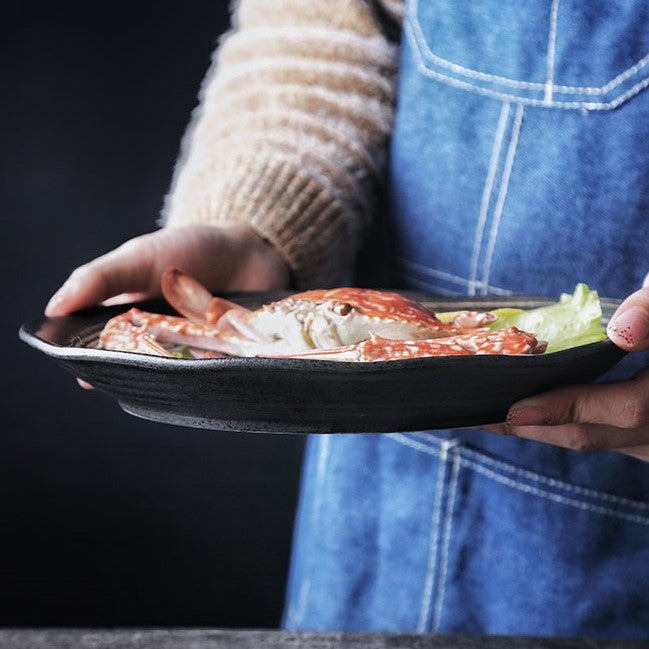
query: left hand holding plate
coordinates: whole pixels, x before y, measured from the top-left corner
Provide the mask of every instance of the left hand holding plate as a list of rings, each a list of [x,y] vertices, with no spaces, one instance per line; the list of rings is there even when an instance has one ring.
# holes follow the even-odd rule
[[[649,462],[649,367],[629,380],[615,383],[574,386],[559,389],[521,400],[510,407],[505,423],[483,427],[489,431],[544,442],[579,451],[609,449]],[[649,349],[649,287],[645,287],[629,296],[619,307],[608,325],[608,334],[612,341],[622,349],[633,352]]]

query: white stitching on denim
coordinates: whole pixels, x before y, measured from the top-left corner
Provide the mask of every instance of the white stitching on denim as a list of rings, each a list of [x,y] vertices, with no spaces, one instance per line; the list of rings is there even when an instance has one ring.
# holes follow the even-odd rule
[[[453,439],[441,441],[439,456],[439,464],[435,495],[435,500],[431,525],[431,538],[430,542],[426,577],[418,627],[418,632],[425,632],[433,598],[433,586],[439,587],[439,579],[435,579],[439,563],[438,558],[439,550],[442,501],[448,456],[448,450],[460,444],[459,440]]]
[[[543,99],[534,99],[522,97],[506,93],[489,90],[468,82],[455,79],[449,76],[429,69],[425,65],[408,21],[405,21],[404,26],[406,34],[413,45],[413,54],[417,68],[422,75],[432,78],[455,88],[472,91],[478,94],[502,101],[514,101],[530,106],[551,107],[569,110],[578,109],[587,110],[613,110],[640,92],[649,85],[649,76],[632,87],[626,92],[609,102],[555,101],[548,102]]]
[[[512,130],[512,134],[506,157],[499,193],[494,211],[494,215],[489,240],[487,247],[483,271],[481,286],[483,295],[487,295],[488,291],[489,279],[497,237],[506,198],[514,160],[516,152],[524,113],[524,107],[519,102],[516,112]]]
[[[496,171],[500,157],[504,133],[508,118],[511,103],[505,102],[502,107],[494,137],[489,165],[483,191],[478,219],[474,236],[474,242],[470,267],[470,276],[468,288],[468,294],[472,296],[475,295],[479,254],[482,247],[482,243],[490,201],[495,181]]]
[[[429,431],[422,431],[413,433],[412,432],[412,436],[423,436],[427,441],[432,439],[436,444],[439,444],[446,438]]]
[[[319,444],[318,461],[316,469],[316,495],[311,512],[311,516],[315,519],[319,516],[319,512],[322,504],[322,495],[326,466],[328,461],[330,449],[330,442],[331,438],[327,435],[320,436]]]
[[[318,459],[316,473],[315,495],[310,512],[310,517],[313,521],[317,520],[322,504],[322,495],[325,476],[325,471],[329,456],[331,438],[327,435],[323,435],[319,438]],[[294,616],[294,625],[300,625],[306,613],[306,608],[311,582],[310,576],[307,575],[300,585],[297,610]]]
[[[442,529],[443,535],[440,559],[441,567],[439,573],[436,599],[434,609],[433,619],[431,627],[433,632],[439,632],[442,610],[445,592],[445,588],[448,570],[448,561],[454,505],[456,497],[461,457],[458,452],[452,452],[452,470],[449,485],[449,494],[447,499],[445,516]]]
[[[649,513],[649,504],[575,485],[528,470],[490,457],[480,452],[471,449],[462,445],[461,454],[484,464],[490,465],[501,471],[505,471],[550,487],[616,504],[635,508]],[[431,441],[437,446],[443,439],[430,432],[421,431],[412,433],[413,436],[420,437],[427,441]],[[429,449],[435,449],[431,446],[405,437],[405,439],[413,442],[412,447],[421,450],[420,445]]]
[[[425,281],[417,278],[414,278],[408,275],[406,278],[409,283],[416,286],[420,289],[429,293],[432,295],[437,295],[446,297],[457,298],[462,296],[463,294],[456,290],[453,290],[441,287],[434,283]]]
[[[649,504],[640,502],[575,485],[556,479],[547,477],[537,473],[496,460],[467,448],[463,448],[463,454],[474,458],[479,461],[516,475],[535,481],[535,482],[576,494],[621,505],[635,508],[640,510],[649,512]]]
[[[387,437],[403,445],[408,446],[416,450],[438,457],[440,456],[440,451],[430,446],[430,445],[419,442],[401,433],[388,433]],[[440,444],[446,440],[440,439],[438,441]]]
[[[552,100],[554,71],[555,63],[555,58],[556,38],[559,0],[552,0],[550,15],[550,26],[548,40],[548,46],[545,89],[544,99],[550,103]]]
[[[618,96],[616,100],[612,101],[607,104],[607,107],[613,109],[619,106],[640,92],[649,85],[649,76],[642,81],[638,83],[626,92]]]
[[[412,269],[439,279],[460,284],[468,287],[470,280],[465,278],[451,274],[441,270],[433,268],[417,262],[413,262],[403,258],[396,258],[397,262]],[[505,296],[511,295],[513,291],[504,288],[493,286],[489,286],[489,292]],[[400,273],[410,279],[411,275],[405,275],[406,271],[400,271]],[[426,285],[424,281],[420,279],[419,283],[424,286]]]
[[[483,72],[462,66],[437,56],[431,51],[422,29],[418,14],[418,0],[413,0],[413,6],[404,23],[412,22],[413,33],[418,45],[433,62],[458,74],[522,89],[544,91],[547,84],[539,82],[532,82],[516,80]],[[629,68],[625,70],[601,87],[591,86],[552,85],[552,89],[554,93],[601,95],[605,94],[631,77],[649,62],[649,52]]]
[[[427,562],[426,575],[424,583],[424,588],[417,629],[420,633],[426,631],[428,615],[433,596],[433,590],[435,574],[437,570],[437,563],[439,540],[439,533],[442,504],[442,497],[444,489],[444,481],[446,470],[447,447],[443,443],[439,455],[440,461],[438,467],[438,473],[435,488],[435,492],[433,510],[431,522],[431,532]]]
[[[462,277],[429,267],[417,262],[413,262],[403,258],[397,258],[397,261],[402,264],[410,267],[416,270],[420,270],[423,273],[432,275],[434,277],[467,286],[470,281]]]
[[[497,82],[514,87],[536,90],[543,90],[544,84],[535,82],[529,82],[511,79],[483,72],[465,67],[442,58],[434,54],[431,50],[422,29],[418,14],[418,0],[412,0],[412,10],[408,12],[408,16],[405,21],[412,22],[412,27],[419,46],[424,50],[427,57],[439,65],[460,74],[480,79]]]
[[[591,88],[587,87],[583,88],[566,86],[555,86],[555,92],[559,92],[568,94],[582,92],[585,94],[605,94],[625,81],[632,76],[649,63],[649,53],[631,67],[621,73],[605,85],[598,88]]]
[[[596,513],[603,515],[609,515],[626,521],[649,526],[649,518],[635,514],[631,514],[588,503],[540,489],[498,474],[471,460],[464,460],[465,465],[473,469],[477,472],[499,483],[532,495],[544,498],[561,504]]]
[[[297,607],[292,604],[289,609],[289,625],[295,627],[301,624],[304,618],[306,611],[306,604],[310,589],[310,579],[306,578],[300,585],[300,588],[298,596]]]
[[[487,288],[489,293],[494,295],[505,296],[510,296],[514,294],[512,290],[500,288],[501,287],[496,287],[492,285],[488,285]]]

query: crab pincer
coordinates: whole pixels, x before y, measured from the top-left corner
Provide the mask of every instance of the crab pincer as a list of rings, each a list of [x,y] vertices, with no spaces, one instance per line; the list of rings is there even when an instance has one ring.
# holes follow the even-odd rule
[[[233,302],[213,296],[208,289],[190,275],[173,266],[167,266],[161,276],[161,290],[167,301],[174,309],[192,321],[199,323],[214,325],[224,313],[230,310],[247,310]]]

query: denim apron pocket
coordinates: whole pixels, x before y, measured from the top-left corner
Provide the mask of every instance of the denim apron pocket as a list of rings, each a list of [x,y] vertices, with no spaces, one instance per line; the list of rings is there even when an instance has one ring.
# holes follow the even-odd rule
[[[649,266],[645,245],[649,232],[649,164],[646,148],[649,128],[649,6],[636,1],[617,2],[614,9],[604,0],[586,3],[568,0],[519,3],[515,0],[465,2],[416,0],[410,3],[405,19],[397,110],[391,146],[390,169],[396,282],[442,295],[531,293],[556,296],[582,280],[608,297],[622,297],[639,287]]]
[[[437,524],[431,538],[427,587],[419,622],[419,630],[472,633],[546,635],[587,635],[591,637],[649,637],[649,570],[649,502],[629,499],[579,486],[502,461],[466,444],[430,433],[408,435],[391,435],[393,441],[440,459],[437,501]]]
[[[410,434],[313,436],[309,442],[289,585],[285,628],[312,630],[355,630],[546,635],[646,638],[649,618],[649,503],[587,488],[501,460],[455,437],[423,432]]]
[[[507,102],[517,102],[530,106],[588,110],[610,110],[618,107],[649,86],[649,6],[636,0],[612,3],[608,0],[535,0],[522,3],[516,0],[474,0],[467,2],[452,0],[410,0],[404,27],[417,67],[423,75],[455,87]]]

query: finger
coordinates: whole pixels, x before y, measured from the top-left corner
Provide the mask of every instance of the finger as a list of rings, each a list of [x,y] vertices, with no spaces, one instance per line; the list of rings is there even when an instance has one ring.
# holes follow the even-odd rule
[[[87,382],[82,379],[76,378],[77,382],[82,389],[87,390],[94,390],[94,386],[91,384]]]
[[[608,450],[624,449],[626,453],[634,447],[639,447],[649,444],[649,427],[642,430],[632,429],[623,429],[610,426],[591,424],[572,423],[556,426],[508,426],[508,433],[521,438],[550,444],[577,451]]]
[[[633,457],[642,461],[649,462],[649,444],[643,445],[626,447],[622,447],[614,449],[619,452]]]
[[[625,299],[612,317],[607,328],[608,335],[614,343],[623,349],[630,351],[641,351],[649,349],[649,287],[645,286]]]
[[[122,293],[107,299],[102,302],[102,306],[110,306],[126,304],[141,301],[149,297],[149,294],[144,292],[131,292],[129,293]]]
[[[475,428],[489,432],[494,434],[503,435],[507,435],[511,434],[508,426],[504,423],[499,423],[497,424],[492,424],[476,427]]]
[[[633,380],[615,383],[573,386],[552,391],[522,400],[512,405],[507,416],[506,424],[516,426],[544,426],[577,423],[605,425],[628,429],[639,428],[649,424],[649,373],[646,369]]]
[[[565,426],[553,427],[513,427],[506,424],[491,424],[481,428],[488,432],[499,435],[510,435],[532,440],[556,445],[575,450],[585,450],[590,447],[595,448],[602,443],[613,445],[604,447],[644,461],[649,461],[649,434],[642,435],[634,431],[632,445],[615,446],[619,441],[619,432],[615,428],[613,433],[607,432],[602,428],[598,431],[585,430],[581,433],[577,431],[568,432]]]
[[[45,310],[46,316],[55,316],[64,315],[85,307],[96,305],[112,297],[128,292],[137,292],[150,293],[152,284],[152,275],[153,261],[151,251],[144,237],[139,237],[110,252],[74,270],[69,277],[51,299]]]

